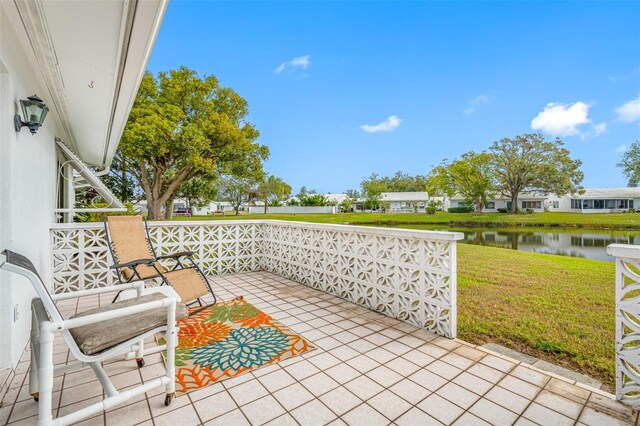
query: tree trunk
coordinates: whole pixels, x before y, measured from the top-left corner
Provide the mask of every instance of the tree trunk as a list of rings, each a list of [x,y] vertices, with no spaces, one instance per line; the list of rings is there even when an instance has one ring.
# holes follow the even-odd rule
[[[268,208],[268,199],[265,198],[264,203],[264,214],[267,214]]]
[[[512,202],[511,209],[510,213],[517,213],[517,202],[518,194],[512,194],[511,197],[511,204]]]
[[[161,214],[161,204],[159,203],[155,199],[148,197],[147,200],[148,216],[146,217],[150,220],[158,220],[162,219]]]
[[[165,207],[165,219],[168,220],[172,220],[173,216],[173,199],[170,199],[166,202]]]
[[[481,213],[483,212],[484,204],[481,199],[479,200],[477,200],[475,204],[475,213]]]

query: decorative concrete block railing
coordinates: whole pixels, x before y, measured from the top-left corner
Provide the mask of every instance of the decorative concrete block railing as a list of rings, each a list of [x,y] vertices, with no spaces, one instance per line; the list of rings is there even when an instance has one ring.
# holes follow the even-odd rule
[[[259,270],[259,246],[258,223],[250,221],[226,221],[224,222],[149,222],[150,236],[158,256],[185,250],[195,251],[194,257],[207,275],[219,275]],[[53,257],[53,286],[56,293],[94,288],[118,283],[115,272],[109,268],[113,263],[106,241],[103,224],[91,224],[66,224],[54,225],[51,230]],[[170,262],[163,261],[166,266],[171,266]]]
[[[249,221],[149,222],[150,234],[158,255],[183,250],[191,250],[205,273],[214,275],[263,270],[277,274],[384,314],[452,338],[456,336],[456,241],[462,238],[462,234],[456,233],[404,230],[263,220]],[[67,224],[52,226],[53,268],[54,292],[61,292],[116,284],[118,279],[109,267],[112,263],[101,224]]]
[[[623,402],[636,407],[640,406],[640,246],[634,245],[612,244],[607,247],[607,254],[616,257],[616,275],[615,284],[616,316],[616,397]]]
[[[373,310],[451,338],[456,336],[456,240],[462,238],[462,234],[441,232],[430,232],[338,225],[320,225],[314,224],[265,221],[261,229],[263,251],[261,257],[261,265],[263,269],[337,296]]]

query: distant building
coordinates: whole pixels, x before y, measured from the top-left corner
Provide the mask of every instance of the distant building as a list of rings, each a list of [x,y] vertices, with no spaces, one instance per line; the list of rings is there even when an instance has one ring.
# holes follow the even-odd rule
[[[388,205],[387,211],[395,213],[400,212],[409,212],[424,211],[429,200],[428,193],[426,192],[383,192],[381,195],[381,201],[383,205]]]
[[[567,195],[559,197],[553,194],[544,194],[525,192],[518,197],[518,210],[530,209],[536,212],[548,211],[565,212],[596,213],[623,211],[633,208],[640,209],[640,188],[589,188],[582,194]],[[499,209],[511,209],[511,198],[499,196],[487,201],[483,211],[488,212],[495,212]],[[464,197],[457,195],[450,198],[446,204],[445,208],[467,206]]]

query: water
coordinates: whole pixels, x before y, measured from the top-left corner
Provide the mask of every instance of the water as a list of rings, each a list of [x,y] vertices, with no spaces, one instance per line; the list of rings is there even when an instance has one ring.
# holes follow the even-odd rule
[[[584,258],[612,262],[616,259],[606,254],[606,246],[616,243],[640,245],[640,231],[619,231],[549,230],[532,228],[512,229],[505,230],[493,228],[452,228],[429,225],[411,225],[410,229],[437,230],[446,230],[464,233],[465,238],[459,242],[464,243],[497,247],[533,252]]]

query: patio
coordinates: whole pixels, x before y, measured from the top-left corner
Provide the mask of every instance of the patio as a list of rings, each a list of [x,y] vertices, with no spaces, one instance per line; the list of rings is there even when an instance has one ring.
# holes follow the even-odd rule
[[[311,352],[178,397],[170,407],[163,407],[163,389],[82,422],[91,425],[162,424],[255,424],[396,424],[401,425],[434,424],[580,424],[593,425],[638,423],[638,413],[630,407],[614,401],[613,396],[537,370],[529,366],[455,339],[449,339],[266,271],[256,271],[211,277],[220,296],[225,300],[239,295],[302,335],[319,348]],[[82,370],[56,378],[54,386],[54,417],[102,399],[102,389],[90,370]],[[35,424],[37,404],[29,397],[26,377],[29,355],[27,351],[16,370],[0,411],[0,424]],[[138,371],[134,361],[115,361],[105,366],[117,388],[122,389],[150,379],[164,371],[163,359],[157,354],[146,357],[147,365]],[[109,302],[108,295],[101,299],[83,300],[82,305],[59,303],[64,316]],[[65,362],[69,356],[65,345],[60,342],[55,355],[56,364]]]

